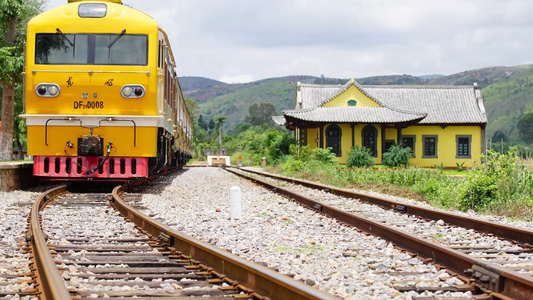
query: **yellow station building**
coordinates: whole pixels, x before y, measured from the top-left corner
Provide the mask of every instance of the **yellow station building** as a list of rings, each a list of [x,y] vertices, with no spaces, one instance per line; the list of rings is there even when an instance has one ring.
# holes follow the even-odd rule
[[[485,152],[485,129],[487,122],[487,116],[477,83],[472,86],[403,86],[396,85],[362,86],[352,79],[343,85],[297,84],[295,109],[283,111],[283,115],[272,117],[276,123],[294,131],[298,144],[312,148],[331,148],[336,155],[339,163],[346,163],[349,152],[353,146],[363,146],[370,149],[376,164],[382,163],[382,155],[394,142],[413,148],[413,156],[409,162],[414,165],[427,167],[440,166],[447,168],[455,168],[459,164],[466,168],[480,163],[481,154]]]

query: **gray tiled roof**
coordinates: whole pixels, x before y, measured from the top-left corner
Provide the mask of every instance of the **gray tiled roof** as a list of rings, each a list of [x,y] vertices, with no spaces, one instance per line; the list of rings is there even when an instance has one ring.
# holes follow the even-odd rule
[[[384,123],[405,122],[419,120],[425,117],[425,114],[405,112],[384,107],[316,107],[308,109],[284,111],[284,115],[307,121],[322,122],[357,123]]]
[[[473,86],[362,86],[354,81],[349,81],[344,85],[327,85],[299,84],[298,100],[302,105],[294,110],[283,111],[284,115],[307,121],[324,122],[338,122],[387,123],[413,121],[419,119],[419,124],[483,124],[487,122],[487,117],[479,90]],[[371,99],[384,107],[379,108],[359,107],[322,107],[322,105],[333,99],[348,89],[351,85],[355,86]]]
[[[422,111],[427,113],[427,117],[420,122],[420,124],[428,124],[479,123],[487,123],[488,119],[484,108],[483,101],[479,94],[479,90],[475,90],[474,86],[365,86],[364,89],[375,98],[381,99],[386,105],[401,109]]]
[[[281,126],[285,125],[286,121],[285,117],[282,115],[278,116],[273,116],[271,117],[272,119],[275,123],[276,124]]]

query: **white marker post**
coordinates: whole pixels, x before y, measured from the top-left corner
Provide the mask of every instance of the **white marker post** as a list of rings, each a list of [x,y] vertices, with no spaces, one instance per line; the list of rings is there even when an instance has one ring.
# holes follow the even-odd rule
[[[241,204],[242,192],[239,186],[234,186],[230,188],[230,201],[229,199],[230,209],[231,221],[234,221],[234,219],[241,219],[242,217],[242,206]]]

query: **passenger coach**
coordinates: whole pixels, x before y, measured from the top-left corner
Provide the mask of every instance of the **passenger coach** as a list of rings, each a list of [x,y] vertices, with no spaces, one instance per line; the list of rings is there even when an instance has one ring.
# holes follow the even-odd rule
[[[28,129],[28,154],[34,156],[34,175],[54,179],[106,179],[125,180],[146,177],[150,174],[164,171],[169,165],[184,165],[192,153],[190,141],[192,123],[185,104],[175,70],[175,63],[167,36],[154,19],[144,13],[133,8],[122,5],[121,1],[68,1],[70,3],[42,13],[31,20],[28,25],[25,64],[25,113]]]

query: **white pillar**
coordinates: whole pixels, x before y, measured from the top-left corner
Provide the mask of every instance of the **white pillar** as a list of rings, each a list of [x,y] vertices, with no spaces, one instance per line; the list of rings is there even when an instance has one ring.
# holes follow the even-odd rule
[[[242,192],[239,186],[234,186],[230,188],[230,198],[229,202],[230,206],[230,210],[231,220],[237,219],[241,219],[242,217],[242,206],[241,202]]]

